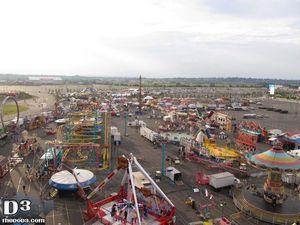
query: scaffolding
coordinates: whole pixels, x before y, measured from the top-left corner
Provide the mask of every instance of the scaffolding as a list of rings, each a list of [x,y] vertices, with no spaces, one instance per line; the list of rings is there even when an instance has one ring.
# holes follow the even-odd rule
[[[61,162],[69,162],[77,166],[91,170],[109,169],[110,165],[110,138],[109,114],[106,112],[101,114],[96,110],[90,111],[75,112],[68,114],[69,122],[62,128],[64,135],[63,139],[60,143],[56,142],[50,143],[50,147],[55,149],[58,148],[63,151],[62,158]]]

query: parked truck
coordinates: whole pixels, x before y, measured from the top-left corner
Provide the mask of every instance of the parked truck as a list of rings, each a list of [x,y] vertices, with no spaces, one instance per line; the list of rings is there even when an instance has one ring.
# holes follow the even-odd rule
[[[166,161],[169,161],[170,164],[178,165],[182,164],[181,163],[180,159],[176,156],[172,157],[174,156],[167,156]]]
[[[140,135],[145,138],[147,139],[153,143],[155,143],[158,139],[159,138],[159,134],[153,131],[145,126],[141,126],[140,129]]]
[[[173,167],[167,167],[166,170],[166,176],[172,181],[177,184],[183,183],[182,182],[182,175],[180,171]]]
[[[228,172],[223,172],[221,173],[213,174],[209,176],[209,185],[216,189],[220,189],[221,188],[230,186],[235,185],[237,181],[236,180],[233,174],[232,174]]]
[[[111,129],[111,136],[113,139],[114,145],[120,145],[121,143],[121,134],[118,129],[117,127],[112,126]]]
[[[115,146],[116,145],[120,145],[121,143],[121,136],[120,132],[116,132],[113,136]]]

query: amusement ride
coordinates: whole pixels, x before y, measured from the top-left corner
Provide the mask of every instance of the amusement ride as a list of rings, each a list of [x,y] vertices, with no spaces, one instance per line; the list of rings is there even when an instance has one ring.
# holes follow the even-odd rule
[[[300,221],[300,200],[298,196],[292,195],[288,192],[287,192],[282,180],[282,174],[285,172],[295,172],[300,171],[300,161],[286,153],[283,149],[280,142],[276,142],[271,149],[263,152],[252,152],[247,154],[246,157],[247,161],[254,166],[267,172],[267,177],[262,187],[257,187],[254,184],[246,186],[241,189],[237,189],[234,195],[234,203],[240,210],[262,221],[263,221],[275,224],[290,224]]]
[[[67,169],[56,173],[49,179],[49,185],[61,191],[72,191],[76,190],[80,197],[86,201],[86,209],[84,212],[84,219],[87,221],[98,221],[102,224],[119,224],[120,221],[123,224],[132,224],[132,220],[137,224],[141,225],[142,221],[147,224],[160,225],[175,224],[175,207],[168,197],[163,192],[144,169],[133,155],[131,153],[129,158],[122,156],[118,158],[118,164],[116,169],[115,169],[87,195],[86,188],[90,187],[91,184],[95,183],[95,177],[92,172],[86,170],[74,168],[74,169],[63,163],[62,167]],[[103,189],[108,182],[121,171],[124,171],[124,173],[118,193],[113,193],[108,197],[95,203],[92,199],[99,191]],[[151,183],[151,186],[143,187],[137,187],[133,171],[133,168],[141,172],[146,179]],[[114,214],[113,211],[118,211],[118,214]],[[120,215],[126,215],[126,217]]]

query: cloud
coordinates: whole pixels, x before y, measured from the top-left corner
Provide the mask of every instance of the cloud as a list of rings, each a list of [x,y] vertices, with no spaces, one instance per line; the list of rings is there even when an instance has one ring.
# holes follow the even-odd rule
[[[299,17],[300,4],[300,0],[271,0],[273,1],[267,0],[202,0],[202,5],[204,2],[208,9],[209,9],[213,12],[230,15],[241,17],[258,18],[264,19],[267,18],[290,17]]]
[[[63,74],[102,75],[121,76],[143,74],[150,76],[179,76],[229,76],[233,75],[279,77],[286,75],[292,78],[298,78],[300,71],[300,16],[296,12],[300,12],[300,0],[275,0],[271,2],[266,0],[186,0],[131,0],[127,1],[117,0],[106,1],[90,0],[86,1],[70,0],[57,0],[47,1],[29,0],[25,1],[17,0],[11,0],[0,3],[0,27],[1,31],[0,42],[0,73]]]

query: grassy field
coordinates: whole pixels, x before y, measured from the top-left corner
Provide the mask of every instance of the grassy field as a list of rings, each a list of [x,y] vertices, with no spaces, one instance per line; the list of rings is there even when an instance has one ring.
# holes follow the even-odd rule
[[[16,97],[17,100],[22,100],[31,99],[35,97],[35,96],[29,94],[25,92],[19,92]],[[2,94],[1,94],[0,97],[0,101],[1,101],[7,96]]]
[[[17,108],[15,104],[7,104],[5,105],[4,106],[4,110],[3,108],[4,114],[5,115],[7,115],[16,114],[17,110]],[[28,110],[29,107],[28,107],[24,105],[20,105],[19,103],[19,111],[22,112]]]

